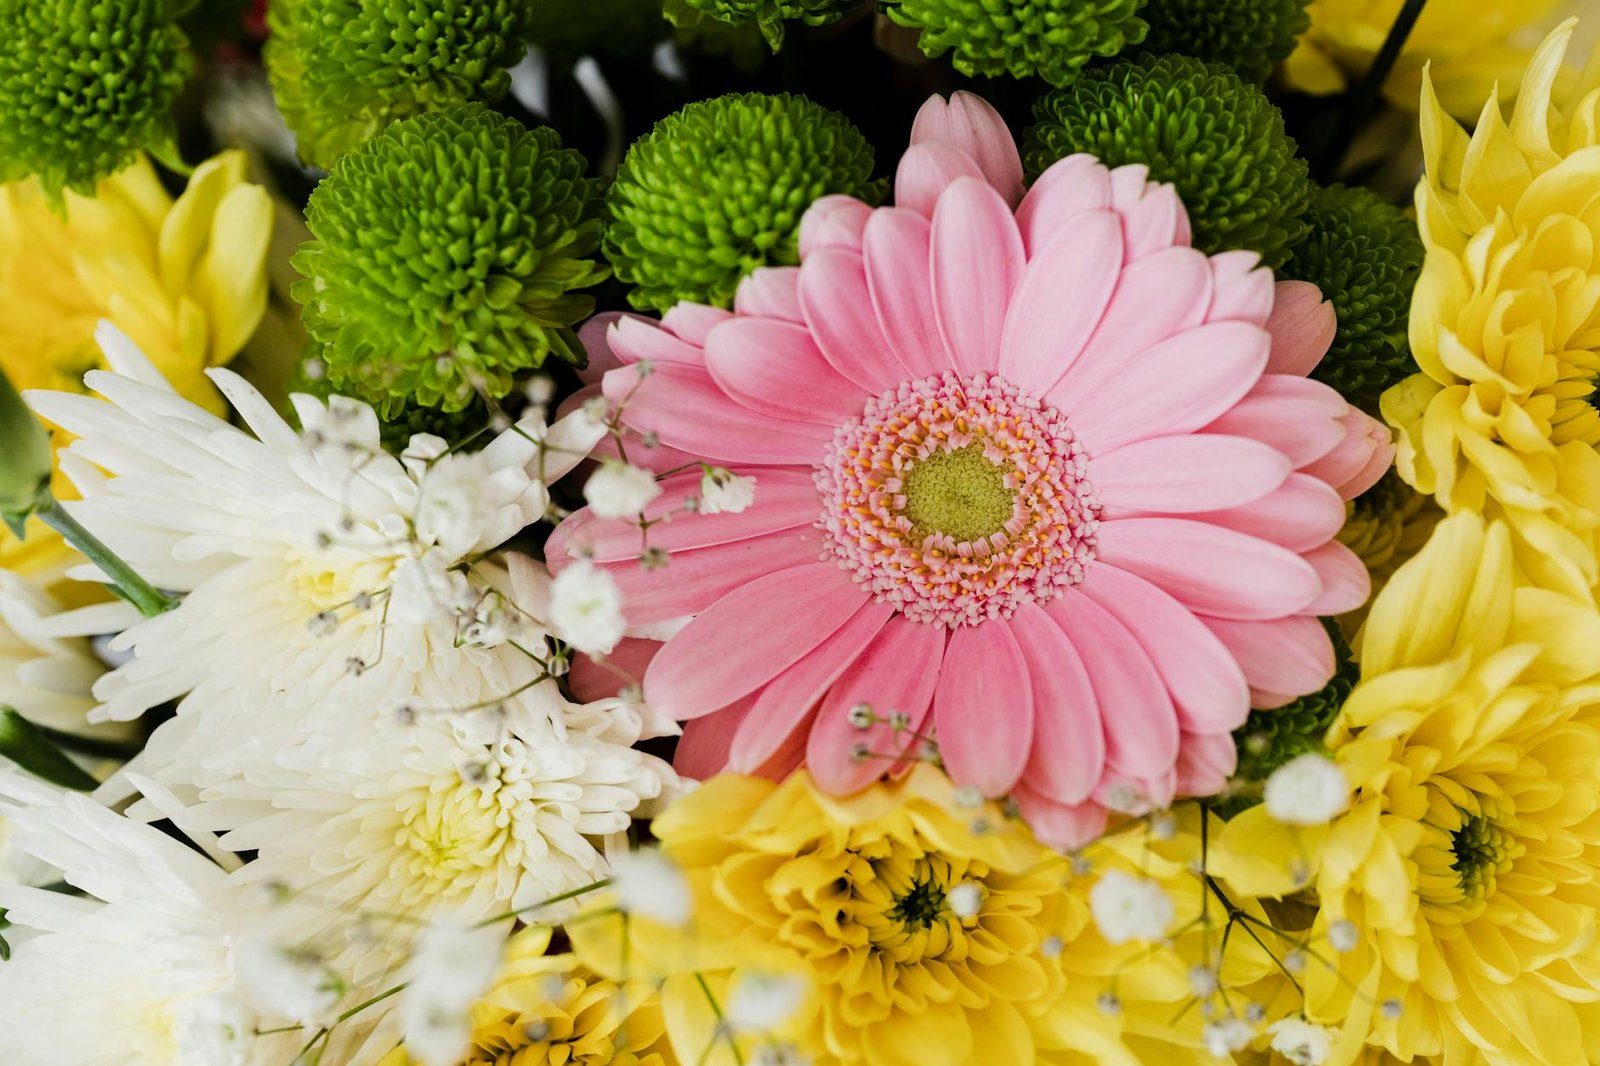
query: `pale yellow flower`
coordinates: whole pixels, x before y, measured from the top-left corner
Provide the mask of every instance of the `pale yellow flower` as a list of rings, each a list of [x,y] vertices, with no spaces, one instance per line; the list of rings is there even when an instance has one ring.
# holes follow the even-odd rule
[[[267,294],[265,263],[273,210],[267,191],[245,181],[245,155],[231,150],[199,165],[176,201],[167,193],[150,162],[144,158],[102,182],[94,199],[67,192],[64,216],[55,211],[33,180],[0,186],[0,367],[17,387],[82,391],[82,373],[104,364],[93,336],[98,321],[109,320],[132,338],[183,395],[221,414],[222,405],[203,370],[227,363],[245,343],[262,317]],[[73,556],[56,536],[34,521],[24,544],[0,530],[0,566],[55,581]]]
[[[1471,136],[1446,114],[1430,85],[1423,90],[1422,136],[1428,172],[1415,197],[1427,257],[1412,300],[1410,344],[1421,371],[1384,393],[1383,415],[1399,432],[1396,467],[1407,483],[1434,497],[1447,512],[1471,511],[1508,520],[1518,545],[1518,562],[1545,584],[1579,593],[1600,581],[1600,454],[1600,413],[1596,409],[1595,378],[1600,372],[1600,51],[1581,78],[1563,79],[1563,58],[1576,22],[1568,21],[1543,43],[1531,64],[1509,125],[1492,94]]]
[[[1392,104],[1409,111],[1416,105],[1424,67],[1431,62],[1435,85],[1447,111],[1462,118],[1472,118],[1496,83],[1513,84],[1528,58],[1529,50],[1511,43],[1525,27],[1545,26],[1558,0],[1431,0],[1426,4],[1386,85],[1385,94]],[[1341,93],[1363,77],[1401,11],[1403,0],[1314,0],[1307,9],[1313,22],[1284,66],[1285,81],[1294,89],[1318,95]]]

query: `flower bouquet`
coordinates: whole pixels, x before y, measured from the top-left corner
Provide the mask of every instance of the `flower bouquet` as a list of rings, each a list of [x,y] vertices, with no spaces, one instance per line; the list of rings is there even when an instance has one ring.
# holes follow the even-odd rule
[[[1600,9],[1581,22],[1549,0],[589,0],[0,0],[0,998],[0,1060],[11,1066],[1134,1066],[1138,1064],[1572,1066],[1600,1058]]]

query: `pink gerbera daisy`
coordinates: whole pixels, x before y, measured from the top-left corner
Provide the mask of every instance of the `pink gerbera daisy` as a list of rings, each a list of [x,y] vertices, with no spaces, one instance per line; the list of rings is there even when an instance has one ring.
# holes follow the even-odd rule
[[[548,547],[553,571],[586,556],[614,576],[634,632],[666,639],[643,676],[652,709],[687,722],[678,761],[686,771],[785,773],[804,762],[821,786],[844,794],[915,757],[930,734],[951,777],[990,796],[1011,796],[1044,840],[1071,847],[1099,833],[1110,809],[1133,812],[1217,791],[1235,767],[1232,732],[1255,706],[1276,706],[1327,683],[1335,662],[1318,617],[1356,608],[1369,591],[1363,564],[1334,540],[1348,499],[1375,481],[1390,460],[1388,435],[1329,388],[1305,377],[1333,339],[1333,312],[1312,286],[1275,282],[1251,252],[1207,256],[1189,247],[1188,216],[1173,189],[1080,155],[1057,162],[1024,194],[1017,151],[999,116],[975,95],[925,105],[896,178],[896,206],[876,209],[844,196],[819,200],[802,222],[800,267],[759,270],[740,287],[733,312],[682,304],[659,321],[613,316],[586,332],[605,398],[620,405],[626,430],[655,445],[627,453],[661,471],[702,461],[756,477],[755,504],[739,514],[677,514],[649,530],[649,545],[670,553],[666,567],[641,567],[639,525],[578,512],[561,524]],[[669,512],[695,491],[700,468],[667,476],[650,518]]]

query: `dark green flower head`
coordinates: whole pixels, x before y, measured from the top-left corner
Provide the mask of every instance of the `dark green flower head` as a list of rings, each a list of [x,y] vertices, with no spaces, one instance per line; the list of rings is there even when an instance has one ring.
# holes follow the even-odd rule
[[[591,314],[593,298],[572,292],[602,280],[608,272],[590,259],[599,241],[599,197],[596,183],[585,177],[585,161],[547,128],[530,130],[477,104],[400,121],[345,157],[311,196],[306,220],[315,239],[302,245],[292,262],[303,277],[291,290],[335,390],[372,403],[386,415],[411,402],[457,412],[481,393],[506,395],[517,372],[539,366],[551,354],[577,364],[585,358],[570,327]]]
[[[1233,67],[1244,80],[1257,84],[1265,82],[1276,64],[1293,52],[1299,36],[1310,26],[1311,19],[1306,9],[1309,0],[1149,0],[1142,15],[1151,27],[1143,45],[1147,51],[1177,53]]]
[[[185,35],[168,17],[169,0],[0,0],[0,182],[37,176],[47,196],[59,204],[63,188],[93,197],[98,181],[124,168],[142,148],[169,159],[176,159],[172,106],[194,65]]]
[[[424,406],[407,398],[380,420],[380,438],[384,448],[394,455],[405,451],[413,435],[425,433],[440,437],[453,446],[469,443],[479,446],[486,445],[494,436],[487,431],[491,418],[485,402],[476,397],[468,406],[458,411],[447,412],[435,407]],[[288,382],[287,392],[311,395],[323,401],[342,392],[334,385],[321,358],[313,352],[305,356],[297,365]]]
[[[664,16],[661,0],[540,0],[530,5],[529,42],[539,47],[556,66],[566,69],[586,55],[625,61],[647,60],[655,45],[670,35],[671,27]]]
[[[1153,55],[1088,70],[1075,84],[1046,95],[1034,105],[1035,124],[1026,131],[1023,152],[1025,168],[1034,176],[1065,156],[1078,152],[1093,154],[1109,166],[1144,164],[1152,181],[1172,183],[1189,211],[1194,246],[1207,253],[1244,249],[1258,252],[1266,266],[1278,268],[1307,230],[1303,217],[1310,197],[1307,163],[1296,157],[1296,143],[1285,133],[1282,115],[1257,87],[1245,83],[1230,69],[1181,56]]]
[[[807,208],[820,196],[842,192],[875,202],[884,194],[884,183],[872,180],[873,152],[865,138],[847,119],[800,96],[736,94],[690,104],[662,121],[631,146],[606,199],[611,220],[604,237],[604,248],[619,278],[633,287],[628,299],[638,308],[665,309],[684,299],[727,308],[740,279],[762,265],[796,264],[799,221]]]
[[[919,47],[930,58],[949,53],[954,69],[966,75],[1028,77],[1037,75],[1056,87],[1070,84],[1093,57],[1111,57],[1144,40],[1148,25],[1138,16],[1146,0],[1008,0],[998,3],[987,0],[881,0],[880,7],[891,20],[903,26],[920,29]]]
[[[1314,283],[1334,305],[1339,327],[1331,349],[1312,373],[1358,406],[1373,407],[1383,391],[1416,370],[1407,339],[1410,299],[1425,256],[1415,223],[1400,209],[1385,202],[1366,189],[1335,186],[1316,191],[1306,218],[1311,231],[1293,250],[1282,276]]]
[[[271,34],[264,52],[276,99],[307,163],[325,167],[399,119],[475,101],[496,102],[510,87],[509,68],[523,56],[533,5],[526,0],[273,0],[267,13]]]
[[[725,23],[736,25],[754,24],[758,26],[773,51],[778,51],[783,43],[786,20],[799,20],[807,25],[818,26],[834,22],[861,5],[865,0],[681,0],[666,4],[667,13],[677,25],[690,26],[696,21],[686,8]]]
[[[1298,756],[1310,752],[1326,752],[1324,740],[1327,731],[1359,678],[1359,670],[1337,624],[1328,618],[1323,623],[1333,642],[1337,667],[1334,676],[1324,688],[1277,709],[1253,710],[1244,724],[1234,733],[1238,754],[1237,779],[1250,782],[1264,781],[1274,770]]]

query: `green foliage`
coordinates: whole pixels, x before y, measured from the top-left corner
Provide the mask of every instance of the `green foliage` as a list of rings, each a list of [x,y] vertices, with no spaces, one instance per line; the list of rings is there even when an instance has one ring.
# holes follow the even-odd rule
[[[1065,156],[1080,152],[1092,153],[1108,165],[1142,164],[1148,167],[1150,180],[1174,184],[1188,211],[1196,247],[1208,253],[1237,249],[1257,251],[1267,266],[1279,267],[1308,230],[1303,218],[1311,195],[1307,164],[1296,156],[1296,143],[1286,134],[1281,113],[1257,87],[1245,83],[1230,69],[1182,56],[1162,55],[1122,61],[1086,72],[1075,84],[1042,97],[1034,107],[1035,124],[1026,131],[1023,154],[1026,170],[1035,175]]]
[[[1306,217],[1311,232],[1294,248],[1282,275],[1316,284],[1335,307],[1339,327],[1333,346],[1311,376],[1330,384],[1355,405],[1372,407],[1384,390],[1417,370],[1406,338],[1411,297],[1425,254],[1414,221],[1366,189],[1335,186],[1317,191]]]
[[[1243,79],[1258,85],[1266,81],[1275,64],[1293,52],[1299,36],[1309,28],[1311,19],[1306,9],[1309,0],[1150,0],[1142,15],[1151,27],[1144,43],[1146,51],[1177,53],[1233,67]]]
[[[606,198],[610,219],[603,246],[619,278],[634,287],[628,298],[638,308],[665,309],[684,299],[728,307],[739,280],[761,265],[796,264],[799,221],[807,207],[820,196],[840,192],[875,201],[882,197],[883,183],[871,180],[874,152],[863,136],[847,119],[804,98],[790,95],[734,94],[691,104],[666,118],[632,145]]]
[[[799,20],[807,25],[816,26],[832,23],[863,4],[863,0],[668,0],[664,8],[675,25],[690,27],[699,21],[696,14],[732,25],[757,25],[774,53],[783,46],[786,20]]]
[[[326,167],[397,120],[475,101],[495,102],[510,86],[508,69],[523,56],[534,6],[526,0],[273,0],[268,9],[269,38],[264,53],[276,99],[307,163]]]
[[[661,0],[540,0],[531,5],[529,40],[542,49],[554,64],[565,69],[585,55],[622,60],[647,61],[654,46],[669,36],[671,27],[664,16]]]
[[[584,358],[571,327],[593,311],[593,298],[572,292],[602,280],[607,272],[590,258],[599,244],[598,184],[585,176],[585,160],[546,128],[532,130],[476,104],[399,121],[343,159],[310,198],[306,219],[315,239],[304,244],[292,261],[303,277],[292,289],[334,390],[373,403],[387,418],[412,403],[453,412],[467,408],[480,392],[497,398],[508,393],[518,372],[540,366],[550,354],[577,364]]]
[[[1037,75],[1055,86],[1069,85],[1092,58],[1113,56],[1144,40],[1148,25],[1138,16],[1145,0],[1013,0],[1004,4],[983,0],[882,0],[879,7],[896,23],[921,30],[918,47],[931,58],[949,53],[955,70],[967,75],[1027,77]]]
[[[0,0],[0,182],[37,176],[47,195],[59,203],[64,188],[93,197],[98,181],[129,165],[137,152],[145,148],[164,158],[176,160],[171,109],[194,64],[184,33],[169,19],[167,0]]]

